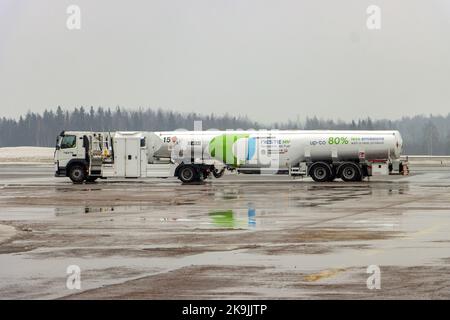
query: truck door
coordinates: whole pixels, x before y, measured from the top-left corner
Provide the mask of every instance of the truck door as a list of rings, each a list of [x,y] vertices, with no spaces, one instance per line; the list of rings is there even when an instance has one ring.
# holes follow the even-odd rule
[[[118,137],[114,139],[114,155],[115,171],[115,175],[118,177],[125,177],[126,157],[126,140],[122,137]]]
[[[125,177],[140,177],[140,139],[134,138],[126,138],[125,151],[126,149],[125,156],[126,156],[125,163]]]
[[[65,135],[60,138],[59,148],[57,158],[60,167],[66,167],[67,163],[72,159],[84,159],[85,157],[82,137],[78,137],[75,135]]]

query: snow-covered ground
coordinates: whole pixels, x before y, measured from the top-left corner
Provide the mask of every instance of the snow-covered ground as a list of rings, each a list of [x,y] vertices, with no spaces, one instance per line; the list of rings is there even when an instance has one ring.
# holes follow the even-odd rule
[[[54,148],[40,147],[4,147],[0,149],[0,163],[53,163]]]

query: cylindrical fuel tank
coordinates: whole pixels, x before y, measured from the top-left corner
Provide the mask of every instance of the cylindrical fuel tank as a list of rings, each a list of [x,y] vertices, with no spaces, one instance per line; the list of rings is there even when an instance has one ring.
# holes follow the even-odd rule
[[[399,131],[307,131],[297,135],[302,137],[298,139],[293,138],[293,150],[299,150],[304,149],[300,152],[299,159],[302,160],[309,158],[312,160],[353,160],[363,158],[367,160],[384,159],[399,159],[402,148],[402,139]]]
[[[264,130],[262,131],[183,131],[161,132],[154,133],[161,139],[161,143],[154,155],[163,155],[172,157],[202,159],[215,159],[231,166],[262,167],[272,166],[287,167],[302,161],[340,161],[364,159],[368,160],[381,159],[399,159],[402,148],[402,139],[399,131],[358,131],[298,130],[286,131]]]

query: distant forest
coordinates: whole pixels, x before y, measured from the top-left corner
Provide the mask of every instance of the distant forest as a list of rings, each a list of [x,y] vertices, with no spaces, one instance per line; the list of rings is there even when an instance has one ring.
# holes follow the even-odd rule
[[[356,119],[349,122],[320,119],[316,117],[308,118],[302,121],[296,120],[289,120],[283,123],[262,124],[250,120],[246,117],[238,117],[227,115],[204,115],[193,113],[181,113],[169,111],[147,109],[129,110],[118,107],[114,109],[100,107],[96,109],[92,107],[88,109],[82,107],[69,111],[59,107],[55,110],[46,110],[42,114],[30,112],[18,119],[0,118],[0,147],[17,146],[44,146],[51,147],[55,145],[56,136],[63,130],[90,130],[94,131],[137,130],[153,131],[172,130],[181,128],[192,130],[195,120],[202,120],[202,126],[204,130],[212,128],[219,129],[326,129],[377,130],[392,129],[399,130],[404,138],[404,154],[450,155],[450,113],[446,116],[420,115],[393,120]]]

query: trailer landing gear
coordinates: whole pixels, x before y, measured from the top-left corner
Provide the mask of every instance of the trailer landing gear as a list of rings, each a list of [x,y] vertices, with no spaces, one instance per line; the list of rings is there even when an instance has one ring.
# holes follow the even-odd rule
[[[225,168],[222,168],[220,171],[214,168],[212,171],[213,176],[216,178],[221,178],[223,175],[225,171]]]

